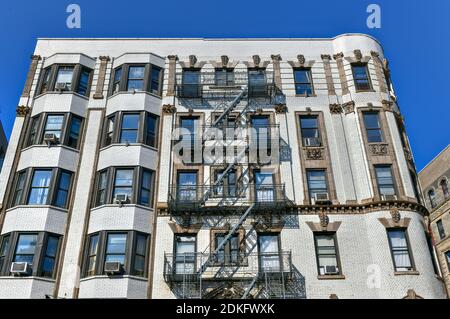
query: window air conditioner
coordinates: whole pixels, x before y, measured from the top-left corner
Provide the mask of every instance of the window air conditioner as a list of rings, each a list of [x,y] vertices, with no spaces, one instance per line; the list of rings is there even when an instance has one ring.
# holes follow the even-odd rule
[[[107,275],[113,275],[120,274],[122,269],[122,266],[120,262],[105,262],[104,270]]]
[[[44,135],[44,142],[48,144],[46,145],[56,144],[58,141],[58,137],[53,133],[47,133],[45,134]]]
[[[121,205],[128,202],[128,195],[126,194],[116,194],[114,198],[114,202],[118,204],[122,204]]]
[[[29,263],[25,262],[13,262],[11,265],[11,267],[10,272],[14,275],[29,275],[31,268]]]

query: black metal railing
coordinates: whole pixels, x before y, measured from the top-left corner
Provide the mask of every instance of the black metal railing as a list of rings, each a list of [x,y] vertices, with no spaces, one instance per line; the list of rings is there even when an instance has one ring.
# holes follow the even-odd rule
[[[279,137],[279,124],[257,125],[252,125],[250,122],[242,125],[238,124],[234,125],[225,125],[219,124],[215,126],[211,125],[202,125],[197,127],[193,130],[182,126],[178,124],[174,125],[174,129],[171,136],[173,141],[180,141],[184,139],[191,141],[198,140],[213,140],[222,138],[223,139],[230,139],[247,138],[255,140],[262,139],[271,139]]]

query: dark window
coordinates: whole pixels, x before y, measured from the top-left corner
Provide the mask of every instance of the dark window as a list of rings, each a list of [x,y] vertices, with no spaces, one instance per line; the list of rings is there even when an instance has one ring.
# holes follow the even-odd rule
[[[366,91],[371,90],[371,85],[367,65],[366,63],[362,64],[356,63],[358,64],[352,64],[352,69],[354,80],[355,86],[357,91]]]
[[[152,171],[144,169],[142,172],[141,183],[140,187],[139,204],[147,206],[150,206],[151,202],[151,197],[152,189],[151,191],[152,185],[153,175]]]
[[[38,131],[40,122],[40,116],[36,116],[31,119],[30,130],[26,146],[30,146],[36,144],[37,144],[38,135]]]
[[[409,173],[411,178],[414,194],[419,203],[421,203],[421,198],[420,193],[418,187],[417,181],[416,174],[413,170],[409,170]]]
[[[313,93],[312,77],[310,68],[302,68],[300,69],[294,69],[294,78],[296,94],[303,95],[312,95]]]
[[[450,273],[450,251],[449,251],[445,253],[447,264],[448,270]]]
[[[147,236],[143,234],[137,234],[136,236],[135,249],[135,253],[133,267],[133,274],[137,276],[141,276],[141,277],[145,276],[146,263],[147,241],[148,236]]]
[[[157,145],[156,137],[157,135],[157,117],[153,115],[149,114],[147,114],[146,132],[145,137],[145,144],[154,147],[158,146]]]
[[[91,276],[95,275],[96,271],[97,262],[97,258],[99,242],[99,236],[100,235],[96,234],[95,235],[91,235],[89,238],[89,243],[88,248],[87,261],[86,274],[87,276]]]
[[[41,269],[41,276],[46,277],[52,278],[54,274],[55,267],[58,249],[59,241],[59,237],[53,236],[48,236],[46,245],[43,257]]]
[[[9,249],[10,239],[10,235],[4,235],[1,241],[0,250],[0,274],[2,273],[4,265],[5,265],[5,260],[6,260]]]
[[[139,119],[140,118],[139,114],[124,114],[122,120],[122,124],[120,138],[120,143],[137,143],[138,141]]]
[[[120,90],[120,86],[122,75],[122,67],[118,67],[114,72],[113,89],[113,94],[119,92]]]
[[[442,181],[441,179],[440,186],[441,187],[444,197],[444,198],[448,198],[449,196],[449,190],[447,180],[443,179]]]
[[[431,208],[435,208],[437,205],[436,200],[436,196],[434,190],[429,190],[428,193],[428,198],[431,205]]]
[[[328,197],[328,191],[326,174],[326,170],[306,170],[307,175],[308,191],[309,191],[310,201],[315,204],[317,200],[323,198],[320,196],[324,196]]]
[[[377,112],[364,112],[363,114],[364,122],[366,130],[368,142],[371,143],[378,143],[383,142],[383,137],[379,119],[379,113]]]
[[[13,262],[26,262],[32,266],[37,245],[38,234],[20,234],[17,243],[15,253],[13,258]]]
[[[71,182],[72,173],[68,172],[61,172],[59,178],[57,185],[56,191],[56,195],[54,199],[54,206],[57,206],[63,208],[67,208],[69,193]]]
[[[236,264],[239,263],[239,234],[234,233],[220,249],[215,257],[215,262],[226,265]],[[217,249],[227,235],[226,233],[215,233],[215,246]]]
[[[127,91],[144,91],[144,84],[145,66],[130,66],[128,70],[128,72]]]
[[[127,241],[127,233],[111,233],[107,235],[106,246],[105,259],[105,263],[110,262],[119,262],[123,266],[125,265],[125,261]]]
[[[402,271],[410,271],[414,269],[411,259],[410,255],[409,244],[406,234],[406,229],[388,229],[388,237],[395,271],[401,272]]]
[[[281,268],[280,253],[281,253],[279,243],[279,234],[262,234],[258,236],[259,263],[260,271],[263,272],[279,272]]]
[[[184,69],[182,75],[182,91],[181,93],[183,97],[190,98],[195,98],[200,97],[202,93],[200,81],[201,75],[199,70]]]
[[[440,239],[444,239],[446,236],[445,230],[444,227],[442,220],[438,220],[436,223]]]
[[[321,142],[318,115],[309,115],[305,116],[300,116],[300,123],[302,140],[303,146],[307,147],[316,146],[321,146]]]
[[[236,197],[237,195],[237,188],[236,171],[235,169],[231,169],[225,177],[218,183],[216,185],[214,189],[214,193],[216,196],[231,197]],[[217,181],[223,176],[224,170],[216,170],[214,173],[215,177],[214,181]]]
[[[61,142],[61,135],[63,127],[64,119],[64,115],[48,115],[46,119],[46,121],[44,129],[44,136],[47,134],[54,134],[58,140],[58,142]]]
[[[28,205],[44,205],[48,204],[49,190],[52,177],[52,170],[43,170],[37,169],[39,170],[34,170],[30,191],[28,199]]]
[[[318,271],[319,275],[333,275],[340,274],[341,272],[339,264],[339,260],[337,251],[336,234],[326,234],[316,233],[314,234]]]
[[[152,66],[151,69],[151,74],[150,91],[151,93],[159,95],[161,94],[161,90],[162,84],[161,85],[162,75],[162,69],[158,67],[154,66]]]
[[[133,180],[134,170],[132,169],[116,169],[114,181],[113,194],[113,199],[116,195],[120,194],[123,195],[127,195],[129,200],[133,199],[132,198],[133,190]]]
[[[82,120],[79,118],[74,116],[71,118],[71,122],[69,128],[68,138],[67,142],[67,146],[77,149],[78,149],[79,145],[79,141],[81,126]]]
[[[218,86],[230,86],[234,85],[234,71],[233,69],[221,68],[216,68],[215,71],[215,84]]]
[[[267,95],[267,84],[266,73],[265,69],[249,69],[248,72],[248,91],[250,96],[258,97],[259,96],[263,96]]]
[[[99,173],[98,180],[96,198],[96,206],[100,206],[106,204],[107,181],[107,172],[106,170]]]
[[[378,188],[380,196],[385,199],[385,200],[389,198],[388,196],[395,196],[396,192],[394,182],[390,165],[377,165],[376,167],[375,165],[375,170],[377,181]]]
[[[80,74],[77,91],[76,92],[81,95],[88,96],[89,94],[89,89],[91,74],[92,71],[91,70],[86,68],[82,68]]]
[[[59,66],[57,72],[55,88],[70,91],[72,90],[74,66]]]
[[[175,268],[174,270],[175,274],[193,274],[196,269],[195,261],[196,245],[196,236],[191,236],[175,235]]]
[[[44,70],[42,79],[41,88],[39,93],[42,94],[50,90],[50,83],[51,71],[51,67],[49,67]]]
[[[22,198],[24,193],[25,185],[26,171],[23,171],[18,173],[16,183],[16,187],[13,196],[11,208],[12,207],[22,204]]]

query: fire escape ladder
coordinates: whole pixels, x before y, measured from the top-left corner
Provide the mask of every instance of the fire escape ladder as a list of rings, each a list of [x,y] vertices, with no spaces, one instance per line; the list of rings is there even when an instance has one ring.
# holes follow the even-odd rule
[[[258,275],[254,277],[250,284],[245,290],[244,294],[242,295],[241,299],[246,299],[248,296],[250,292],[253,288],[255,285],[258,279]]]
[[[225,109],[220,115],[212,124],[213,127],[217,127],[215,126],[222,121],[239,103],[244,97],[248,92],[248,88],[246,85],[242,90],[232,101]]]
[[[200,270],[199,276],[201,276],[206,270],[211,261],[218,253],[224,246],[231,237],[235,234],[238,229],[244,222],[247,218],[251,212],[255,205],[255,203],[252,204],[252,205],[248,207],[244,214],[241,216],[239,220],[233,227],[230,231],[219,244],[216,248],[212,254],[210,254],[206,261],[201,265]]]

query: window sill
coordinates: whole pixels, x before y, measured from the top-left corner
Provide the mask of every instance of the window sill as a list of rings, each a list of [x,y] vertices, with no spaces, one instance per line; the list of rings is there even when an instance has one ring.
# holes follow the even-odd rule
[[[162,95],[160,95],[146,91],[120,91],[108,96],[108,100],[117,96],[124,94],[129,95],[144,94],[160,99],[162,99]]]
[[[317,97],[317,94],[313,93],[314,94],[297,94],[296,92],[295,97],[301,97],[306,98],[313,97]]]
[[[34,280],[43,281],[51,283],[55,283],[56,280],[51,278],[35,276],[14,276],[10,275],[12,276],[0,276],[0,281],[3,280],[16,280],[25,279]]]
[[[91,212],[105,208],[112,207],[124,208],[129,207],[134,207],[141,208],[146,210],[153,211],[153,207],[146,206],[138,204],[124,204],[121,206],[118,204],[105,204],[103,205],[102,205],[94,207],[91,208]]]
[[[21,152],[23,152],[33,148],[50,148],[59,147],[67,150],[72,151],[76,153],[80,153],[80,150],[78,149],[73,148],[66,145],[60,144],[51,145],[50,147],[44,144],[35,144],[26,147],[21,150]]]
[[[395,271],[394,274],[394,276],[411,275],[419,275],[421,274],[417,271]]]
[[[113,143],[106,146],[100,148],[100,151],[103,151],[110,148],[115,147],[123,147],[136,146],[140,146],[157,152],[158,150],[159,152],[158,148],[150,146],[146,144],[142,143],[129,143],[128,145],[124,143]]]
[[[146,281],[149,279],[146,277],[141,277],[132,275],[124,274],[119,274],[117,275],[110,276],[106,275],[95,275],[81,278],[80,281],[80,283],[92,280],[101,279],[130,279],[142,281]]]
[[[317,279],[322,280],[344,280],[346,279],[345,275],[319,275],[318,274]]]
[[[373,89],[365,90],[361,90],[355,89],[355,92],[358,93],[374,93],[377,91]]]
[[[63,208],[51,205],[25,205],[21,204],[23,205],[17,205],[13,207],[7,209],[6,212],[8,212],[12,211],[16,209],[25,208],[30,209],[43,208],[47,208],[60,211],[64,213],[68,213],[68,209]]]
[[[68,94],[72,94],[81,98],[86,99],[84,100],[89,100],[89,97],[84,95],[82,95],[73,91],[60,91],[62,92],[54,91],[47,91],[47,92],[40,94],[36,96],[35,95],[35,100],[40,98],[46,95],[59,95]]]

